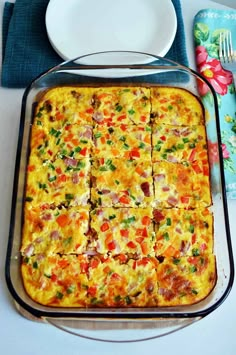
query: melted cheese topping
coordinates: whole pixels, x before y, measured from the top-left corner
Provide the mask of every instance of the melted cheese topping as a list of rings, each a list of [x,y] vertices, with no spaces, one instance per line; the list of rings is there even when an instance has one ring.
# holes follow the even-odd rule
[[[213,216],[210,211],[211,199],[207,143],[202,106],[196,97],[186,90],[168,87],[63,87],[50,89],[41,97],[35,111],[30,140],[30,151],[26,180],[24,218],[21,249],[22,261],[21,271],[26,291],[35,302],[53,307],[151,307],[172,306],[196,303],[205,298],[212,290],[216,281],[216,269],[213,251]]]

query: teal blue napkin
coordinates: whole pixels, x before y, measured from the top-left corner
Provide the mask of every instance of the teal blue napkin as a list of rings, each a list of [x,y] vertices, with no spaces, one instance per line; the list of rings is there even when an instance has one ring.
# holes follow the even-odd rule
[[[217,95],[219,110],[221,134],[223,157],[226,186],[226,191],[228,199],[236,199],[236,94],[233,82],[233,78],[231,73],[223,69],[219,61],[219,32],[231,30],[232,32],[233,47],[236,49],[236,10],[222,10],[204,9],[197,13],[194,20],[194,30],[195,52],[197,70],[211,83],[215,90]],[[205,101],[209,98],[204,86],[200,86],[199,91]],[[211,154],[212,158],[211,164],[217,164],[217,155]],[[216,148],[216,142],[210,142],[210,148],[213,153]],[[207,102],[211,105],[213,103]]]
[[[2,41],[3,45],[3,57],[1,83],[3,87],[21,88],[26,87],[35,78],[43,72],[63,61],[54,51],[48,40],[45,23],[45,13],[49,0],[16,0],[15,4],[6,2],[3,17],[3,37]],[[188,62],[185,45],[184,25],[182,15],[180,0],[172,0],[176,12],[178,23],[177,33],[173,44],[166,57],[179,63],[187,66]]]

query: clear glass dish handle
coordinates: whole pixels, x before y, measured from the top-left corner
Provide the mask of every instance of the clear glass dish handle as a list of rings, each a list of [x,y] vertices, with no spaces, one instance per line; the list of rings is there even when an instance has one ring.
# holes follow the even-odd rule
[[[81,320],[48,318],[44,318],[44,321],[65,332],[87,339],[105,342],[123,343],[145,341],[161,337],[172,333],[188,326],[201,319],[201,317],[196,317],[192,318],[185,318],[175,319],[171,318],[165,319],[146,319],[129,321],[131,320],[127,319],[120,320],[116,319],[107,320],[109,319],[99,320]]]

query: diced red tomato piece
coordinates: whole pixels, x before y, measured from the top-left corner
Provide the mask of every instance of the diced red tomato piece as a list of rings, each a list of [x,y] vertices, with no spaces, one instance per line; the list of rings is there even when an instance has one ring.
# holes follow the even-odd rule
[[[181,196],[180,199],[182,203],[187,203],[185,204],[189,203],[189,197],[187,196]]]
[[[193,164],[192,165],[193,170],[197,173],[197,174],[202,172],[202,170],[200,166],[199,166],[197,162]]]
[[[142,236],[145,237],[149,236],[148,235],[147,228],[143,228]]]
[[[133,249],[136,248],[136,244],[132,241],[128,242],[127,245],[128,247]]]
[[[89,295],[93,297],[95,297],[97,290],[97,286],[90,286],[87,291],[88,295]]]
[[[87,273],[89,267],[89,263],[87,262],[81,262],[80,265],[82,275],[83,273]]]
[[[162,212],[158,210],[154,210],[153,213],[153,215],[155,222],[159,222],[163,220],[164,218],[165,220],[165,216],[161,213]]]
[[[59,182],[66,182],[67,178],[65,174],[62,174],[58,176],[57,181],[57,182],[61,183]]]
[[[62,172],[61,168],[59,167],[58,167],[54,170],[58,173],[56,174],[61,174]]]
[[[145,237],[138,237],[134,239],[140,244],[143,242],[144,238]]]
[[[93,269],[94,269],[98,266],[100,262],[99,259],[95,258],[91,259],[90,263],[90,267]]]
[[[130,152],[130,156],[131,160],[133,158],[139,158],[140,157],[140,153],[139,150],[134,150],[134,149]]]
[[[148,264],[150,261],[148,257],[143,257],[142,259],[137,261],[137,265],[139,266],[140,265],[144,265],[144,266]]]
[[[122,115],[118,117],[117,118],[118,121],[121,121],[125,119],[126,117],[125,113],[124,115]]]
[[[111,251],[115,249],[116,249],[116,245],[115,241],[112,241],[108,243],[107,246],[108,250]]]
[[[113,280],[121,280],[121,276],[117,273],[113,272],[115,273],[112,273],[111,278]]]
[[[56,222],[58,223],[60,227],[64,227],[69,224],[71,220],[70,219],[68,215],[66,214],[62,214],[60,215],[56,218]]]
[[[52,282],[56,282],[57,280],[57,276],[54,274],[52,274],[51,277]]]
[[[194,161],[195,155],[196,157],[196,153],[197,151],[195,147],[191,152],[190,157],[189,155],[189,160],[190,162]]]
[[[120,232],[121,236],[126,237],[130,236],[129,235],[129,230],[127,229],[124,229],[120,230]]]
[[[28,165],[27,169],[29,173],[30,172],[31,172],[35,170],[35,165]]]
[[[100,230],[103,232],[107,231],[110,227],[109,228],[109,223],[107,222],[105,222],[101,225]]]
[[[127,129],[127,125],[123,124],[121,124],[120,127],[122,131],[126,131]]]
[[[123,195],[119,198],[119,202],[125,204],[129,204],[130,203],[130,199],[127,195]]]
[[[195,232],[192,236],[192,244],[195,244],[196,242],[196,236]]]
[[[151,218],[148,216],[144,216],[142,219],[142,224],[146,226],[149,226],[151,223]]]
[[[126,262],[127,260],[127,256],[124,254],[120,254],[116,257],[120,260],[121,264],[122,262]]]
[[[147,242],[142,242],[141,245],[141,249],[143,254],[146,255],[148,254],[148,246]]]
[[[58,261],[58,266],[61,268],[66,268],[64,267],[68,266],[69,262],[66,260],[63,259]]]
[[[191,256],[189,257],[188,257],[187,261],[191,264],[196,265],[198,262],[198,258],[196,257]]]
[[[86,156],[87,150],[87,149],[85,146],[83,149],[82,148],[80,152],[79,152],[82,156]]]
[[[64,114],[63,114],[59,112],[57,112],[55,116],[56,120],[58,121],[64,119]]]
[[[107,266],[109,265],[105,266],[104,270],[103,268],[104,273],[109,273],[111,270],[109,266]]]
[[[86,109],[86,113],[91,114],[95,111],[94,110],[91,106],[91,108]]]

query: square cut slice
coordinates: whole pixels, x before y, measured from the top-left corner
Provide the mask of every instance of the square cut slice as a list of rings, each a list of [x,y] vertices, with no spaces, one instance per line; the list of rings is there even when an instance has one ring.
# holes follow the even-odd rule
[[[115,157],[125,159],[140,159],[151,160],[151,127],[147,125],[145,127],[140,125],[138,126],[133,125],[129,126],[125,124],[121,124],[120,126],[109,127],[103,126],[98,126],[94,129],[93,133],[94,141],[94,148],[93,152],[94,156],[99,157],[108,157],[113,158]]]
[[[106,125],[111,126],[123,124],[138,124],[146,125],[150,120],[150,89],[143,87],[106,87],[102,88],[99,88],[93,97],[93,103],[94,111],[93,115],[94,123],[100,125]]]
[[[140,160],[124,160],[116,158],[110,159],[101,158],[93,161],[91,170],[92,178],[91,201],[95,206],[108,207],[148,207],[153,201],[153,191],[152,168],[150,161]]]
[[[153,128],[153,133],[152,140],[153,146],[152,157],[153,161],[158,161],[162,160],[172,162],[187,162],[191,163],[196,160],[207,160],[207,148],[205,128],[203,125],[187,127],[183,127],[170,125],[165,125],[155,124]]]
[[[67,124],[92,125],[93,120],[92,119],[93,109],[92,102],[92,98],[96,89],[92,88],[66,87],[58,87],[49,90],[40,98],[35,111],[34,120],[37,124],[51,129],[52,127],[57,130],[61,129]]]
[[[161,87],[151,87],[151,102],[152,108],[151,117],[155,123],[160,123],[172,125],[184,126],[199,125],[204,124],[204,114],[203,107],[199,99],[187,90],[179,88]]]
[[[109,255],[125,254],[137,258],[137,257],[150,255],[153,251],[154,243],[154,238],[152,218],[152,208],[97,208],[91,212],[91,227],[93,231],[94,239],[91,245],[98,253],[103,254],[109,253]]]
[[[31,152],[36,155],[43,160],[54,160],[58,158],[71,157],[76,159],[80,159],[84,157],[90,157],[91,153],[92,145],[92,127],[87,125],[88,126],[83,126],[67,124],[66,126],[59,130],[54,129],[53,127],[49,129],[41,126],[33,125],[32,129],[31,140]]]
[[[211,205],[211,198],[209,178],[209,170],[199,162],[196,162],[197,165],[183,165],[183,164],[161,161],[153,164],[154,192],[155,190],[155,205],[159,208],[168,208],[172,207],[185,208],[191,208],[206,207]]]
[[[42,206],[42,205],[65,206],[83,206],[87,205],[90,197],[90,181],[89,177],[90,167],[90,161],[86,158],[78,160],[73,158],[58,159],[52,162],[48,160],[42,162],[37,156],[31,155],[27,169],[28,170],[26,188],[26,200],[35,206],[36,205]]]
[[[108,257],[99,259],[95,257],[91,264],[95,266],[89,268],[89,279],[88,298],[91,306],[106,307],[140,307],[157,306],[157,291],[156,262],[151,258],[144,257],[137,260],[130,259],[125,263],[123,263],[118,259]]]
[[[196,256],[213,253],[213,214],[207,209],[200,209],[190,210],[170,208],[172,209],[154,210],[153,212],[153,216],[155,224],[155,244],[154,248],[156,257],[180,257],[188,255],[191,256]]]
[[[216,269],[215,256],[212,254],[206,254],[202,256],[193,256],[178,258],[165,258],[163,262],[157,267],[158,291],[158,306],[169,306],[190,305],[199,302],[208,296],[214,287],[216,282]]]
[[[55,307],[85,307],[87,304],[87,293],[88,283],[87,270],[89,265],[87,256],[83,255],[65,255],[61,256],[57,254],[46,257],[43,253],[28,257],[24,257],[22,262],[21,269],[25,289],[28,294],[34,301],[44,305]]]
[[[49,254],[58,253],[62,254],[75,253],[81,253],[87,249],[87,235],[89,228],[89,211],[88,207],[74,207],[66,209],[62,208],[48,209],[44,207],[32,206],[28,202],[25,204],[24,217],[24,221],[22,243],[21,251],[23,256],[31,256],[34,254],[38,254],[42,253]]]

